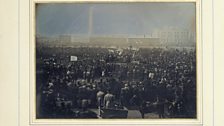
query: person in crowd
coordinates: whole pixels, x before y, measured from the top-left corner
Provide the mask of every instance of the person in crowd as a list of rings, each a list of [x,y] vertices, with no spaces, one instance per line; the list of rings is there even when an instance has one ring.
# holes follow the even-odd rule
[[[104,101],[104,92],[100,90],[97,92],[97,98],[98,112],[100,117],[101,115],[101,108],[102,108],[104,104],[103,105]]]
[[[106,95],[104,97],[104,104],[105,108],[113,108],[114,96],[115,95],[111,94],[110,90],[108,90]]]

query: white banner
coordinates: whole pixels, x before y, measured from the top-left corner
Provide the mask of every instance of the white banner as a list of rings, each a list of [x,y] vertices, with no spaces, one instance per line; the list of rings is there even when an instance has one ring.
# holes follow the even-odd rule
[[[78,60],[77,56],[71,56],[70,59],[70,61],[77,61]]]

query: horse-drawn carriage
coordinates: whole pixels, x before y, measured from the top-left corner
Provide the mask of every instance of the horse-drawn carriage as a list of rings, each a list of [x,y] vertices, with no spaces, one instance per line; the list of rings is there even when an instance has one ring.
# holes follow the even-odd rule
[[[182,102],[170,102],[166,100],[164,101],[149,102],[147,101],[142,103],[142,104],[139,108],[139,110],[141,114],[142,118],[144,118],[146,113],[157,113],[159,116],[159,118],[163,118],[167,117],[169,118],[176,117],[180,117],[182,113],[183,109],[183,107]]]
[[[120,108],[102,108],[101,111],[101,117],[104,118],[127,118],[128,114],[128,110],[124,107]]]

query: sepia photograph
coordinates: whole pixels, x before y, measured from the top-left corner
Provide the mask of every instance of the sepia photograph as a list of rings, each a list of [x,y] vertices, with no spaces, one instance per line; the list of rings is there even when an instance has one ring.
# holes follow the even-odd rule
[[[197,119],[198,112],[197,105],[197,71],[196,6],[196,2],[106,2],[102,3],[98,2],[79,2],[74,3],[35,3],[35,109],[36,119],[124,119]]]

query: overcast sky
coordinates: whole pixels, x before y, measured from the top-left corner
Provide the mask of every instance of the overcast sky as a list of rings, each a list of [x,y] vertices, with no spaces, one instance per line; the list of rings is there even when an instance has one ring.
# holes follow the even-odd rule
[[[38,4],[36,12],[36,26],[37,34],[48,36],[64,34],[88,35],[89,27],[89,11],[92,7],[92,30],[91,34],[95,35],[148,35],[152,33],[155,29],[159,29],[165,27],[175,27],[192,31],[195,31],[195,3],[128,3],[98,4],[93,4],[75,3],[73,4],[70,3],[66,4]]]

